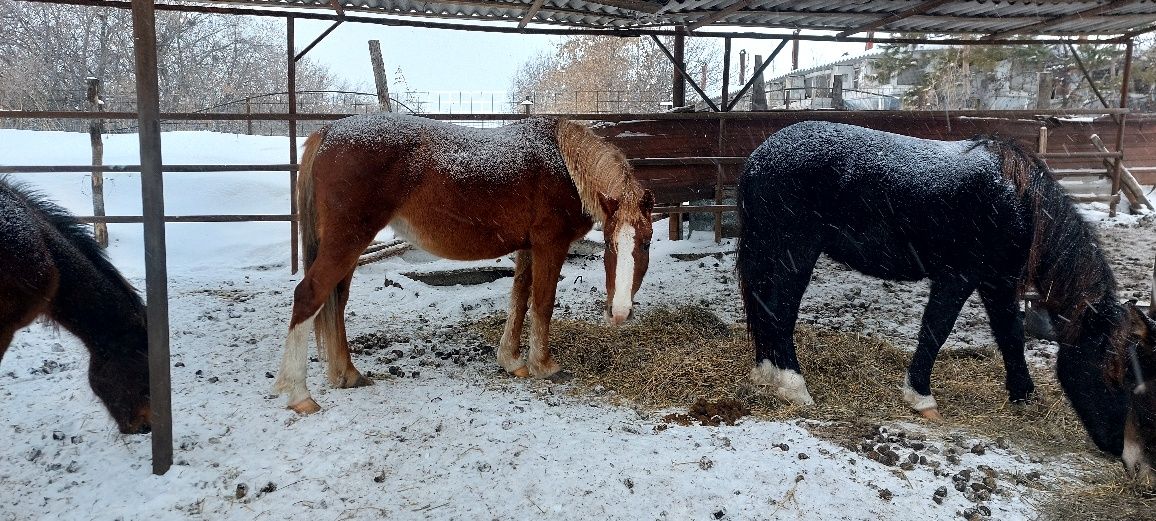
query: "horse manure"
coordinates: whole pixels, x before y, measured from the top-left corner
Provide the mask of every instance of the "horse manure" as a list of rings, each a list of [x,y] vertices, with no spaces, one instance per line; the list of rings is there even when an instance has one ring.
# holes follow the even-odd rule
[[[52,435],[52,439],[56,441],[63,441],[66,437],[66,435],[61,431],[54,431]]]
[[[970,452],[977,455],[984,455],[986,451],[986,447],[981,443],[977,443],[971,447]]]
[[[25,455],[25,459],[30,462],[33,462],[39,458],[42,454],[41,449],[37,448],[29,449]]]
[[[219,378],[215,376],[208,378],[208,383],[215,383],[219,382]]]
[[[269,379],[275,378],[275,375],[271,372],[266,372],[265,375],[266,378]]]
[[[879,491],[879,498],[885,501],[890,501],[893,497],[893,493],[888,489],[884,488]]]
[[[75,444],[79,444],[83,442],[83,436],[79,435],[75,435],[70,438],[71,443]]]
[[[712,516],[717,520],[717,519],[721,519],[726,516],[726,514],[725,510],[720,510],[713,512]]]
[[[265,494],[274,492],[277,488],[276,484],[272,482],[269,482],[259,490],[260,493]]]
[[[696,422],[704,426],[719,426],[724,424],[733,426],[741,418],[750,414],[750,410],[744,402],[730,398],[725,398],[714,401],[709,401],[700,397],[690,407],[686,414],[671,413],[663,417],[663,421],[686,426]]]
[[[799,460],[806,460],[810,458],[810,456],[808,454],[804,453],[799,453],[797,457],[798,457]]]

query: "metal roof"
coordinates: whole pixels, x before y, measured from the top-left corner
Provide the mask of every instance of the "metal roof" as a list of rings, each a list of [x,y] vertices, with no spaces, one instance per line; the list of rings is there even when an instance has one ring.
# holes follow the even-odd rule
[[[201,0],[198,4],[279,8],[319,8],[335,11],[335,2],[340,1],[340,10],[360,14],[372,13],[411,17],[449,19],[470,22],[502,22],[523,26],[527,23],[585,29],[643,29],[681,25],[693,30],[715,26],[838,31],[843,36],[862,36],[867,32],[991,35],[1002,38],[1017,35],[1073,36],[1082,35],[1129,35],[1156,29],[1156,1],[1039,0],[1035,1],[980,0],[964,1],[934,0],[620,0],[589,1],[580,0]]]

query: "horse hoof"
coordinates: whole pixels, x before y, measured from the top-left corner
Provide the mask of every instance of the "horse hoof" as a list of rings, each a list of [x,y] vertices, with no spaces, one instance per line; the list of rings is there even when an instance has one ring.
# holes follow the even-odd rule
[[[512,376],[520,378],[530,378],[530,373],[526,365],[509,372]]]
[[[921,416],[925,419],[929,421],[935,422],[939,422],[943,420],[942,416],[940,414],[936,408],[931,408],[918,411]]]
[[[321,408],[315,400],[310,397],[295,404],[292,404],[287,407],[300,415],[307,415],[315,413],[321,410]]]
[[[367,377],[359,373],[356,373],[356,377],[350,382],[348,378],[345,381],[339,388],[343,388],[347,389],[351,388],[364,387],[373,385],[374,381]]]

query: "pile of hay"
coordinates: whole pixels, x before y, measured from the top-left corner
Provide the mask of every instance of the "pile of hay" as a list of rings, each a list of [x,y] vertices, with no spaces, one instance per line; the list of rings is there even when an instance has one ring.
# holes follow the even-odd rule
[[[917,418],[902,400],[899,389],[911,354],[880,338],[823,330],[800,324],[795,334],[798,356],[816,407],[799,408],[762,393],[750,384],[749,373],[754,361],[753,349],[745,330],[730,327],[710,311],[698,306],[656,309],[619,328],[584,321],[560,320],[553,322],[550,341],[555,357],[581,386],[601,386],[615,392],[618,397],[652,407],[686,407],[701,398],[712,400],[731,398],[745,400],[756,415],[771,419],[805,418],[858,425]],[[933,391],[949,424],[991,437],[1006,437],[1052,452],[1084,451],[1088,446],[1085,433],[1065,400],[1053,375],[1034,371],[1038,395],[1033,405],[1018,408],[1008,403],[1001,358],[993,349],[943,349],[933,372]],[[472,325],[490,342],[498,342],[504,317],[494,316]]]

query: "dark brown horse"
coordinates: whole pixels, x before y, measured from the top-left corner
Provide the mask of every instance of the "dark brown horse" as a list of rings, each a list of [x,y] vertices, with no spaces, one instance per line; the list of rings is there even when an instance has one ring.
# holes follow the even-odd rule
[[[29,191],[0,179],[0,359],[7,350],[16,332],[40,316],[47,317],[78,337],[90,351],[89,382],[95,394],[103,403],[123,433],[147,433],[150,429],[150,410],[144,305],[136,291],[111,264],[86,227],[78,222],[64,209]]]
[[[608,320],[617,325],[630,316],[634,296],[648,267],[653,197],[632,178],[632,172],[622,153],[576,122],[533,117],[496,129],[482,130],[397,114],[375,114],[345,118],[312,134],[305,143],[298,186],[306,273],[296,288],[286,347],[275,390],[288,395],[288,407],[302,414],[320,410],[305,385],[308,330],[315,325],[318,344],[325,347],[329,382],[340,389],[371,384],[351,363],[346,337],[344,311],[357,258],[379,231],[388,225],[413,244],[440,257],[459,260],[487,259],[517,252],[509,315],[497,354],[499,364],[514,376],[547,378],[561,369],[549,354],[548,337],[558,278],[570,244],[587,233],[596,221],[603,223]],[[519,343],[527,308],[531,316],[529,356],[524,361]]]
[[[767,139],[751,156],[738,184],[738,206],[742,229],[737,262],[741,288],[756,355],[752,378],[796,405],[813,403],[800,370],[792,337],[801,300],[819,255],[824,253],[862,273],[889,280],[930,280],[930,291],[916,348],[903,385],[903,399],[925,416],[938,419],[937,404],[931,392],[932,365],[969,295],[979,292],[1005,365],[1007,390],[1012,401],[1028,400],[1034,388],[1024,355],[1024,329],[1018,301],[1022,287],[1036,287],[1058,333],[1057,378],[1092,440],[1100,449],[1122,457],[1130,470],[1149,474],[1156,442],[1156,399],[1145,377],[1156,377],[1156,324],[1131,304],[1118,302],[1114,278],[1092,228],[1085,223],[1045,164],[1013,143],[985,138],[954,142],[926,140],[830,122],[804,122],[787,127]]]

